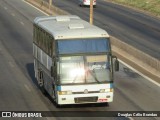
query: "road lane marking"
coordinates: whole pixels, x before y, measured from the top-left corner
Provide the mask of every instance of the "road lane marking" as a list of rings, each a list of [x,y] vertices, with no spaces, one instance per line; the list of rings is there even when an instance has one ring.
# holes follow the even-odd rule
[[[14,17],[16,15],[13,13],[10,14]]]
[[[9,8],[5,7],[3,8],[6,10]]]
[[[27,86],[29,85],[24,84],[24,85],[27,90],[27,91],[31,92],[31,89]]]
[[[13,62],[10,61],[8,62],[9,64],[12,68],[15,67],[13,63]]]
[[[48,16],[50,15],[46,13],[33,5],[28,2],[25,1],[25,0],[21,0],[24,2],[36,9],[46,15]]]
[[[47,117],[46,116],[47,120],[51,120],[51,119]]]
[[[23,25],[25,24],[21,21],[20,23]]]
[[[140,75],[149,81],[153,83],[159,87],[160,87],[160,83],[157,82],[147,76],[143,74],[139,71],[135,69],[126,63],[119,59],[120,62],[126,66]]]
[[[127,117],[130,119],[128,120],[135,120],[131,117]]]

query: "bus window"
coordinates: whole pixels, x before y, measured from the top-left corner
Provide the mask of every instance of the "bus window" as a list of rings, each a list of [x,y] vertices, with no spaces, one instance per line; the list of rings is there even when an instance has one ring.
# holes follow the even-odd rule
[[[100,83],[110,81],[110,71],[108,67],[109,61],[107,61],[107,55],[103,55],[103,56],[98,55],[96,56],[76,56],[64,57],[60,57],[59,67],[59,71],[60,83],[63,84],[68,84],[85,83]]]

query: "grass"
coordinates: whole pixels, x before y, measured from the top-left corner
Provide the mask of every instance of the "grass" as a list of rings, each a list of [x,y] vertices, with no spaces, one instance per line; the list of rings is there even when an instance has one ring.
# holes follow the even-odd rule
[[[160,0],[108,0],[110,1],[126,5],[138,8],[142,10],[148,11],[149,12],[157,16],[160,16]]]

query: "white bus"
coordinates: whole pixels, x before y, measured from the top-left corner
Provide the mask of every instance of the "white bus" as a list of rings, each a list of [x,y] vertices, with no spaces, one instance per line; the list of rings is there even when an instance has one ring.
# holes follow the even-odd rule
[[[79,5],[82,6],[90,6],[90,0],[79,0]],[[96,7],[96,0],[93,0],[93,6]]]
[[[119,63],[116,57],[112,56],[111,47],[109,36],[106,31],[96,26],[90,24],[77,16],[71,15],[66,15],[62,16],[49,16],[37,17],[34,21],[33,51],[34,59],[34,64],[35,76],[41,89],[47,92],[53,99],[57,104],[57,105],[74,104],[99,103],[107,103],[113,101],[113,67],[117,72],[119,68]]]

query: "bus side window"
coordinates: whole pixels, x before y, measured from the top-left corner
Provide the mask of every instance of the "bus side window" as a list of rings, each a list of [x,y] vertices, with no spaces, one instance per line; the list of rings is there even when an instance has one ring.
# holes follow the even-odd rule
[[[49,36],[49,55],[52,56],[52,50],[53,52],[52,45],[53,47],[52,42],[52,38],[53,37]]]
[[[51,67],[51,76],[54,77],[56,76],[56,61],[54,59],[53,64]]]

